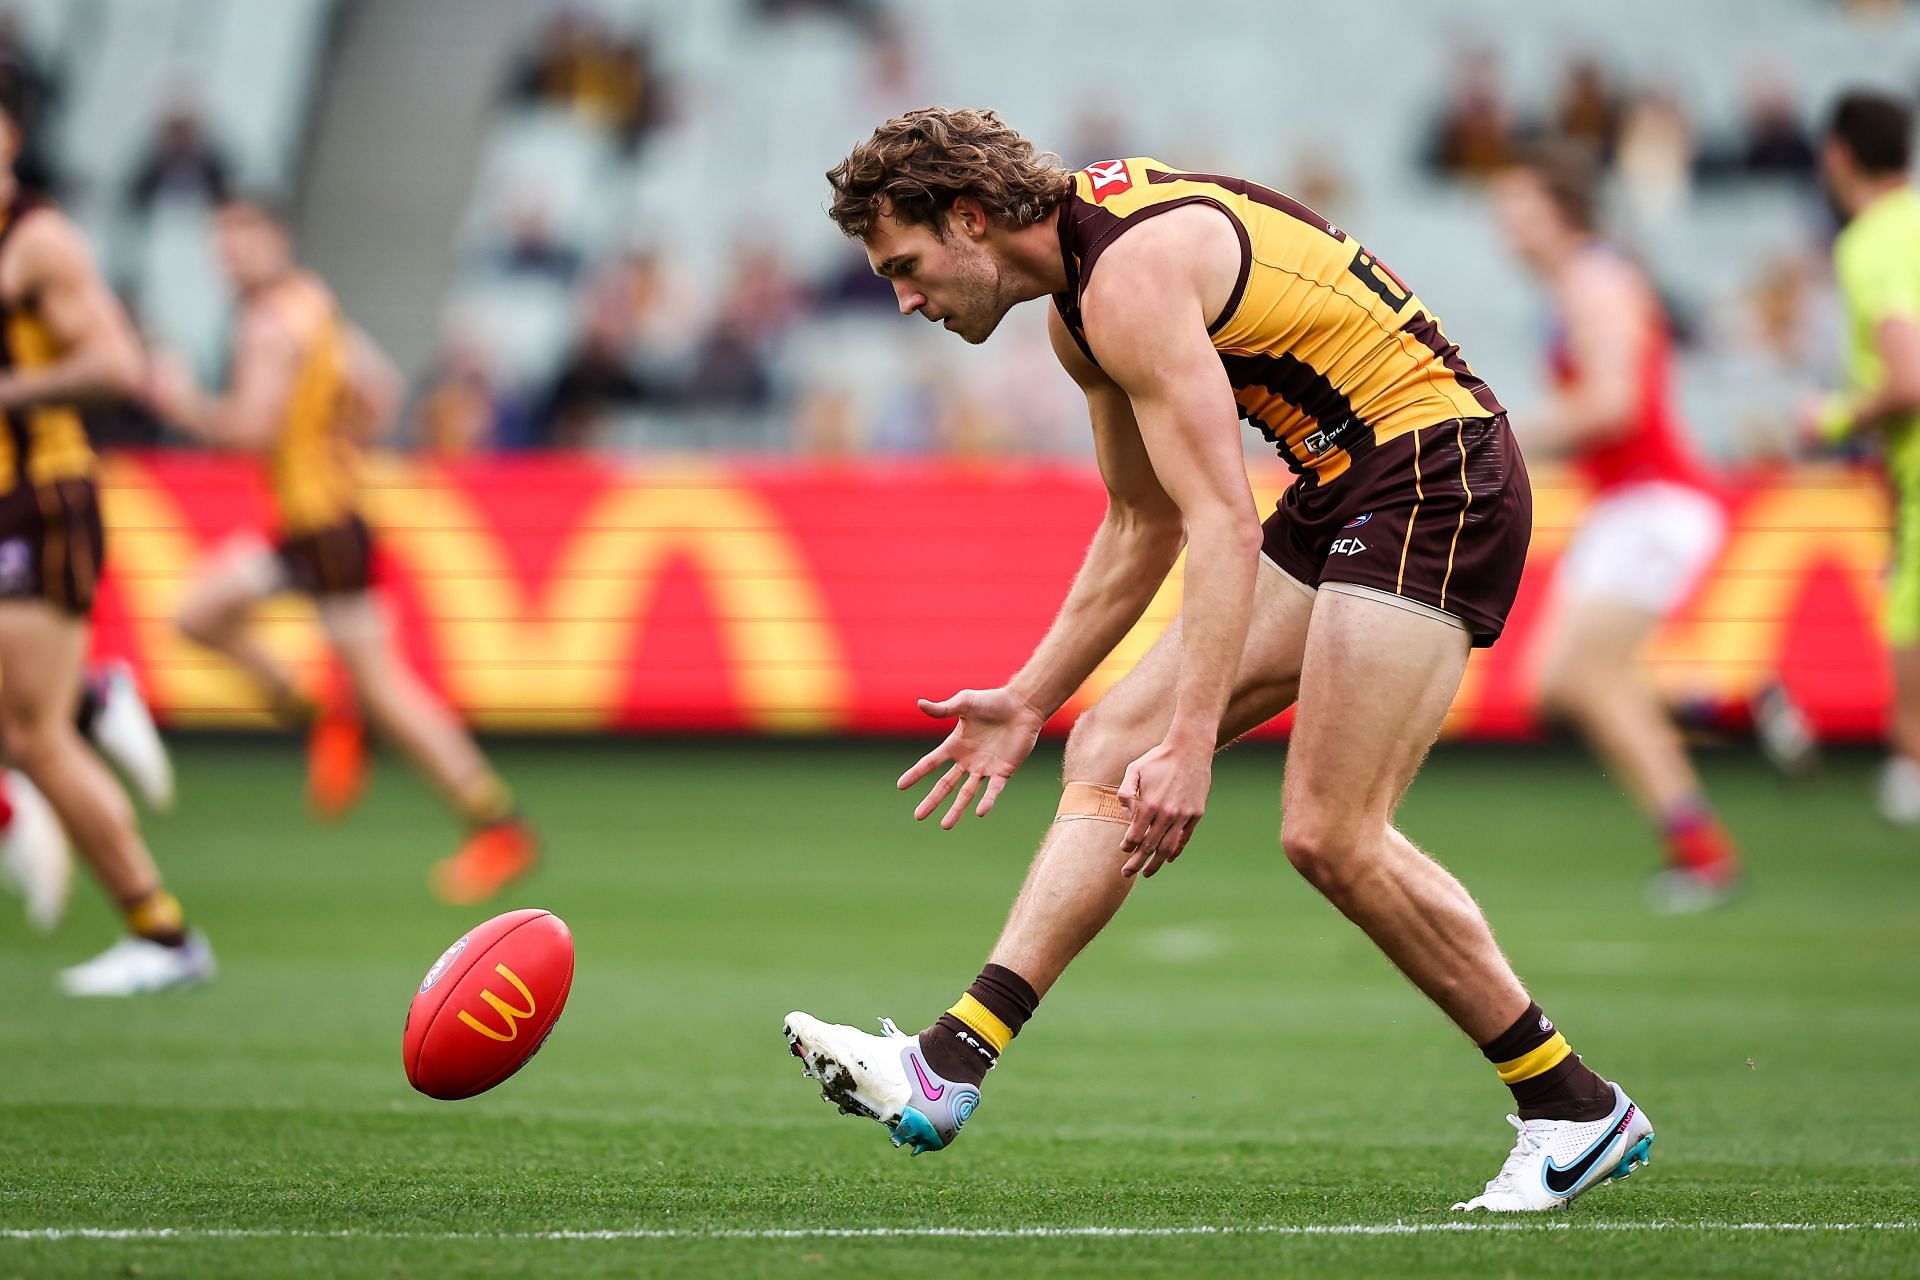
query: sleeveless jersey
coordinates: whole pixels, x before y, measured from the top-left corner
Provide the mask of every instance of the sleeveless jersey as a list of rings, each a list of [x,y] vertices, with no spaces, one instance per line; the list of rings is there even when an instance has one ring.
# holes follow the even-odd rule
[[[1634,400],[1630,423],[1623,433],[1580,445],[1572,454],[1573,465],[1601,492],[1640,483],[1665,482],[1703,489],[1710,488],[1704,469],[1690,446],[1675,403],[1671,343],[1664,317],[1657,313],[1657,305],[1649,295],[1648,306],[1655,309],[1647,327],[1647,337],[1636,361]],[[1563,332],[1556,329],[1548,350],[1549,367],[1556,385],[1567,387],[1577,380],[1578,369]],[[1614,253],[1611,248],[1597,247],[1589,252]]]
[[[273,442],[270,458],[271,484],[283,532],[298,535],[337,524],[357,513],[359,451],[343,427],[349,408],[346,326],[332,293],[316,276],[301,270],[268,287],[251,305],[263,307],[296,342],[298,352],[296,377]]]
[[[1209,330],[1243,417],[1267,438],[1306,485],[1328,485],[1346,472],[1354,456],[1408,432],[1459,418],[1489,418],[1504,411],[1487,384],[1474,374],[1427,308],[1401,280],[1336,226],[1288,196],[1235,177],[1185,172],[1148,157],[1103,161],[1073,175],[1073,192],[1061,210],[1058,227],[1069,287],[1054,300],[1064,322],[1090,360],[1079,302],[1104,250],[1131,226],[1175,208],[1202,202],[1224,212],[1239,234],[1242,261],[1235,288]]]
[[[0,493],[26,485],[42,486],[66,479],[90,477],[95,462],[79,412],[75,406],[44,404],[0,413]],[[55,338],[37,312],[36,300],[30,297],[15,301],[0,299],[0,370],[30,369],[55,363],[61,356]],[[0,259],[4,254],[19,224],[44,201],[21,191],[0,213]]]

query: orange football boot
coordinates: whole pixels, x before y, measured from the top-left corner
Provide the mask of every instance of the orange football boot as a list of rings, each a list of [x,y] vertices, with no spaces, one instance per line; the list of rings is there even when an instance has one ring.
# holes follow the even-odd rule
[[[367,733],[350,694],[336,688],[325,698],[309,732],[307,795],[310,809],[319,820],[330,822],[343,818],[356,805],[369,777]]]
[[[539,860],[539,840],[531,827],[518,818],[509,818],[476,830],[456,854],[433,865],[428,881],[435,896],[452,905],[475,905],[491,897],[535,868]]]

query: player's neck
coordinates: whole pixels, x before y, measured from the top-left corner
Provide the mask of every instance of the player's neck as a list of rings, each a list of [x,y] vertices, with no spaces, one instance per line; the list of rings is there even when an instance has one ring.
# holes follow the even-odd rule
[[[1571,232],[1557,238],[1545,247],[1542,253],[1542,259],[1548,276],[1555,276],[1598,244],[1598,238],[1589,234]]]
[[[1016,291],[1022,301],[1048,296],[1065,291],[1069,284],[1059,240],[1058,220],[1062,213],[1058,205],[1037,223],[1005,234],[1003,262],[1011,268],[1018,286]]]
[[[1888,195],[1908,188],[1911,183],[1911,176],[1905,172],[1888,175],[1862,179],[1855,191],[1853,198],[1850,202],[1853,216],[1859,215]]]
[[[296,264],[288,264],[283,268],[259,278],[253,283],[241,290],[241,295],[246,298],[257,298],[270,292],[296,275],[298,268]]]

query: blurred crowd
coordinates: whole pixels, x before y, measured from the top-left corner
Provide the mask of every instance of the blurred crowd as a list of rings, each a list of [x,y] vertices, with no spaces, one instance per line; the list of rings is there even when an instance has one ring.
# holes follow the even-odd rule
[[[499,215],[462,233],[459,271],[432,359],[416,375],[407,429],[418,446],[448,455],[538,447],[778,449],[818,454],[915,453],[982,455],[1081,453],[1089,448],[1076,395],[1052,369],[1039,308],[1018,309],[994,342],[977,351],[893,316],[894,296],[852,244],[826,256],[790,252],[779,231],[741,229],[719,265],[691,267],[672,240],[644,220],[624,220],[611,236],[585,237],[537,182],[509,192]],[[1782,65],[1755,64],[1744,73],[1743,103],[1724,126],[1705,127],[1670,83],[1639,83],[1593,51],[1571,52],[1539,101],[1515,92],[1493,45],[1464,43],[1447,62],[1449,78],[1405,167],[1470,191],[1534,141],[1573,138],[1590,147],[1610,172],[1612,230],[1630,251],[1657,241],[1699,202],[1757,191],[1797,192],[1808,208],[1804,241],[1746,263],[1741,287],[1710,298],[1674,297],[1673,324],[1683,344],[1757,376],[1814,376],[1831,357],[1833,319],[1826,288],[1824,207],[1818,193],[1818,111]],[[716,109],[647,29],[570,6],[552,10],[499,72],[495,120],[560,116],[602,141],[630,172],[670,172],[675,160],[666,138],[689,116]],[[158,121],[116,204],[136,243],[163,247],[110,266],[136,314],[167,281],[180,234],[234,186],[234,164],[194,94],[181,90]],[[846,93],[874,121],[923,99],[922,53],[882,0],[750,0],[745,9],[773,40],[798,24],[839,33],[863,68]],[[1254,173],[1345,222],[1368,192],[1324,137],[1291,138]],[[21,80],[32,118],[23,174],[57,194],[62,179],[41,124],[60,109],[59,74],[35,59],[14,22],[0,11],[0,74]],[[504,360],[489,312],[460,304],[465,293],[523,289],[563,300],[550,351],[527,363]],[[1143,147],[1123,97],[1088,95],[1075,109],[1058,150],[1075,167]],[[849,353],[874,343],[887,352],[885,378],[858,369]],[[1232,165],[1201,142],[1177,153],[1199,163]],[[153,430],[137,416],[107,429],[137,440]]]
[[[1702,136],[1691,122],[1686,104],[1669,86],[1635,86],[1619,79],[1598,56],[1584,52],[1572,55],[1561,69],[1554,98],[1535,113],[1521,110],[1505,86],[1499,54],[1488,45],[1466,46],[1455,59],[1455,79],[1434,119],[1424,158],[1428,170],[1443,178],[1479,182],[1508,164],[1524,146],[1550,138],[1585,143],[1621,181],[1628,204],[1645,213],[1661,214],[1683,205],[1694,185],[1780,180],[1809,186],[1817,180],[1817,155],[1808,112],[1783,67],[1758,64],[1747,73],[1745,100],[1737,127],[1723,136]]]

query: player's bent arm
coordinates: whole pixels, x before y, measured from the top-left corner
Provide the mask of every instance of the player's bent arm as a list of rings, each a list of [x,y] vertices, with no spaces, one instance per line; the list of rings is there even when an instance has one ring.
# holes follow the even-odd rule
[[[1182,664],[1168,743],[1213,752],[1250,623],[1262,529],[1245,467],[1232,388],[1206,329],[1238,274],[1240,247],[1229,223],[1203,206],[1159,216],[1111,245],[1081,304],[1090,346],[1103,369],[1128,397],[1142,444],[1158,483],[1178,508],[1189,549],[1184,583]]]
[[[47,365],[12,371],[0,377],[0,408],[16,409],[45,403],[89,403],[137,397],[144,381],[145,358],[131,322],[96,270],[84,239],[68,220],[50,209],[31,213],[16,233],[14,252],[0,290],[11,300],[31,300],[59,355]]]
[[[1835,394],[1820,407],[1816,427],[1820,434],[1832,440],[1880,427],[1920,412],[1920,321],[1909,315],[1897,314],[1885,317],[1874,327],[1875,346],[1885,372],[1882,382],[1874,391],[1858,395]]]
[[[162,415],[189,434],[218,447],[258,452],[270,448],[293,391],[299,352],[291,334],[267,314],[256,309],[243,319],[235,349],[231,386],[225,395],[212,396],[189,384],[177,386],[158,398]]]
[[[347,333],[347,377],[357,408],[351,424],[355,434],[364,442],[387,436],[398,419],[405,392],[404,380],[393,362],[367,334],[353,325]]]
[[[1126,394],[1079,351],[1057,312],[1049,312],[1049,330],[1056,356],[1086,395],[1099,468],[1108,493],[1107,508],[1067,596],[1052,625],[1023,668],[1006,685],[1044,720],[1057,712],[1142,616],[1179,555],[1184,537],[1179,509],[1156,479]]]
[[[1630,429],[1639,379],[1638,358],[1649,336],[1645,328],[1656,321],[1648,313],[1642,285],[1627,265],[1601,257],[1588,257],[1569,268],[1559,288],[1558,307],[1577,378],[1570,385],[1559,390],[1532,414],[1517,420],[1516,427],[1526,439],[1552,448],[1592,444],[1621,435]]]

